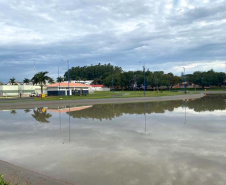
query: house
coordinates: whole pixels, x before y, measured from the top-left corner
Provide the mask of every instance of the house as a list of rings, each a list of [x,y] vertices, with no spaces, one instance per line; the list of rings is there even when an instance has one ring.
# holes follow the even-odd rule
[[[89,85],[78,83],[67,83],[64,82],[60,83],[56,83],[48,85],[47,86],[47,95],[49,96],[66,95],[80,95],[85,94],[85,95],[90,93],[91,91],[91,86]]]
[[[38,85],[23,85],[17,84],[19,85],[0,85],[0,96],[19,96],[21,92],[22,97],[23,96],[28,96],[32,93],[42,94],[41,93],[41,87]],[[45,87],[43,87],[43,93],[46,94],[47,92],[47,88]]]
[[[92,91],[110,91],[110,88],[107,88],[102,85],[91,85],[92,89],[91,87]]]

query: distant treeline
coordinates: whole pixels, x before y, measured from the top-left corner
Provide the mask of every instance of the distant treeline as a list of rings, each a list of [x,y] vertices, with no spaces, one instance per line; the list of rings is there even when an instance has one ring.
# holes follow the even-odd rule
[[[94,65],[81,67],[72,67],[69,71],[69,76],[70,80],[93,80],[93,84],[102,84],[108,87],[112,87],[116,88],[127,89],[141,88],[145,85],[146,89],[148,87],[157,88],[161,86],[164,86],[168,88],[176,84],[181,83],[185,80],[190,84],[194,84],[202,86],[202,87],[212,85],[216,86],[220,86],[224,84],[225,78],[225,73],[221,72],[215,72],[212,70],[205,72],[201,72],[197,71],[192,74],[177,76],[172,73],[168,73],[166,74],[162,71],[156,71],[152,72],[148,70],[143,71],[145,70],[129,71],[127,72],[123,71],[121,67],[111,65],[110,63],[102,65],[99,63],[98,65]],[[65,80],[68,80],[68,72],[65,72],[64,77]]]

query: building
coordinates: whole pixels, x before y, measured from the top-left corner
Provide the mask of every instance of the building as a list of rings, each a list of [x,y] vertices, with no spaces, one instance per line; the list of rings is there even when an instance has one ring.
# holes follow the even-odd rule
[[[107,88],[102,85],[92,85],[91,84],[92,88],[91,87],[92,91],[110,91],[110,88]]]
[[[48,85],[47,86],[47,95],[49,96],[66,95],[77,95],[88,94],[92,92],[91,87],[92,86],[84,84],[78,83],[69,83],[69,91],[68,88],[68,83],[62,82],[64,83],[56,83]]]
[[[21,92],[22,97],[23,96],[28,96],[32,93],[41,94],[41,87],[38,85],[23,85],[17,84],[19,85],[0,85],[0,96],[19,96]],[[47,94],[47,89],[44,85],[43,89],[43,93],[46,94]]]

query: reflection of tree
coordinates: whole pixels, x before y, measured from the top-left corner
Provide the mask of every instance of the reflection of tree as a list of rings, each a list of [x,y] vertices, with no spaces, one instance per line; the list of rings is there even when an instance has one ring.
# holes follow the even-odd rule
[[[74,118],[90,118],[102,120],[103,119],[108,119],[110,120],[115,117],[119,117],[123,114],[144,114],[144,103],[127,103],[125,104],[113,104],[99,105],[95,105],[91,108],[89,109],[85,109],[80,111],[72,112],[69,114]],[[173,109],[181,106],[181,101],[163,101],[161,102],[147,102],[146,105],[146,112],[147,114],[156,113],[164,113],[165,111],[166,110],[171,111],[175,110]]]
[[[206,96],[202,98],[194,100],[195,101],[189,101],[188,100],[187,105],[189,109],[195,109],[193,110],[197,112],[206,111],[223,110],[225,110],[226,108],[226,102],[224,100],[226,97],[225,95],[213,95],[209,96]]]
[[[71,112],[70,115],[74,118],[88,118],[97,119],[101,120],[106,119],[110,120],[115,117],[119,117],[123,115],[124,114],[144,114],[144,103],[128,103],[124,104],[114,104],[98,105],[94,105],[92,108],[79,111]],[[200,99],[190,100],[187,101],[187,106],[189,109],[193,109],[197,112],[204,111],[225,110],[226,108],[226,104],[224,100],[222,99],[226,99],[225,95],[218,96],[214,96],[210,95],[212,96],[206,96]],[[181,102],[180,100],[178,101],[173,101],[151,102],[147,102],[146,105],[146,114],[157,113],[163,113],[167,110],[168,111],[173,111],[175,107],[176,108],[180,107],[181,106]]]
[[[30,109],[24,109],[25,114],[26,113],[30,112]]]
[[[11,110],[11,112],[10,113],[14,115],[16,114],[16,110]]]
[[[33,113],[32,116],[32,117],[36,119],[36,121],[40,122],[41,123],[49,123],[49,121],[47,119],[51,117],[52,117],[52,115],[46,112],[46,110],[42,108],[38,108],[37,110],[33,110],[34,115]]]

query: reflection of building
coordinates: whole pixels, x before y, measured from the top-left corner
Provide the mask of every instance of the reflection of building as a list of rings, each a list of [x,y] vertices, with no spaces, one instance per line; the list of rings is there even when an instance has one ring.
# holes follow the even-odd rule
[[[64,83],[57,83],[51,84],[47,86],[47,92],[48,96],[58,96],[60,91],[60,95],[75,95],[88,94],[90,91],[91,86],[89,85],[78,83],[69,83],[69,91],[68,88],[68,83],[62,82]]]
[[[90,106],[86,106],[74,107],[67,108],[53,109],[48,109],[48,111],[53,112],[57,112],[57,114],[60,110],[61,114],[63,112],[70,112],[79,111],[85,109],[91,108],[92,106],[91,104]]]

